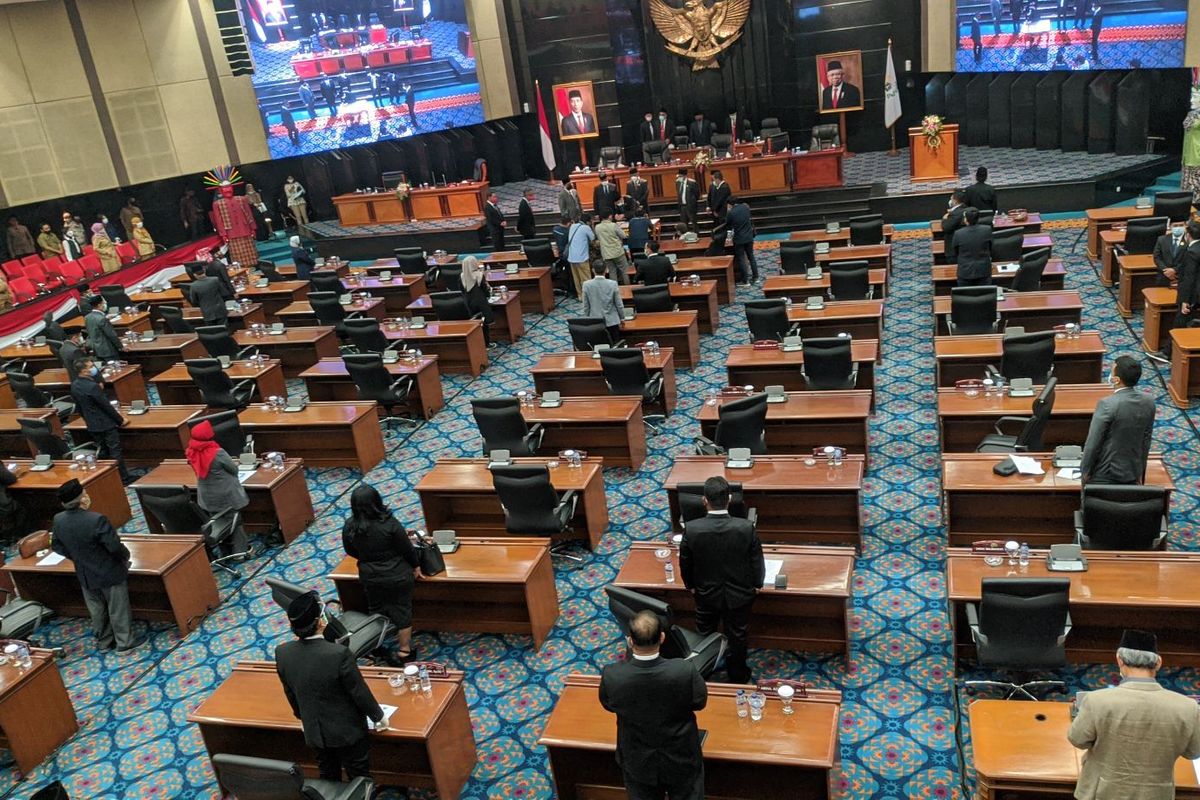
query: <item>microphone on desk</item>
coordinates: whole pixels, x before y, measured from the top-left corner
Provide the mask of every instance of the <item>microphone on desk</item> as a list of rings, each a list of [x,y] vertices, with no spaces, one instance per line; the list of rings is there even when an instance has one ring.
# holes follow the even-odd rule
[[[442,185],[444,186],[448,185],[446,179],[446,177],[444,173],[442,173]]]

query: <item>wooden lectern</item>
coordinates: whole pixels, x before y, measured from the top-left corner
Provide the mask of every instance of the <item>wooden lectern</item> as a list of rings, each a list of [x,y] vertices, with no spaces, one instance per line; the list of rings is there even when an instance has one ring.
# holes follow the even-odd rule
[[[959,126],[955,124],[944,124],[942,128],[942,145],[935,150],[929,147],[919,127],[909,127],[910,145],[910,172],[912,181],[953,180],[958,179],[958,136]]]

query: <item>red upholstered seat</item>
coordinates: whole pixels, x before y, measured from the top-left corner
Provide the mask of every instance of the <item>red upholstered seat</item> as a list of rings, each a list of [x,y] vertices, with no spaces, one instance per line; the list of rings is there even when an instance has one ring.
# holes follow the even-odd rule
[[[56,288],[59,284],[58,279],[46,272],[39,259],[36,264],[23,264],[22,268],[25,277],[38,286],[49,288]]]
[[[98,255],[93,252],[81,257],[78,262],[87,277],[97,277],[103,275],[104,271]]]
[[[0,263],[0,271],[3,271],[6,278],[23,277],[22,266],[20,259],[14,259]]]
[[[311,59],[293,61],[293,68],[297,76],[302,79],[316,78],[319,74],[319,70],[317,62]]]
[[[127,241],[117,244],[115,248],[122,265],[128,264],[138,260],[139,256],[137,246],[132,242]]]
[[[15,304],[29,301],[35,298],[37,294],[37,290],[33,283],[27,278],[23,277],[14,277],[9,280],[9,287]]]
[[[61,274],[69,285],[73,285],[84,282],[86,276],[83,269],[78,261],[69,261],[60,265]]]
[[[387,65],[387,52],[382,50],[375,50],[367,53],[366,61],[369,67],[374,68],[380,68]]]
[[[346,55],[343,61],[344,65],[346,71],[358,71],[365,68],[365,61],[362,55],[357,53]]]
[[[62,272],[63,263],[57,259],[44,259],[42,262],[42,268],[50,277],[57,280],[62,284],[68,284],[69,282]]]
[[[85,256],[87,255],[94,254],[94,248],[91,244],[87,244],[83,246],[82,251]]]
[[[369,32],[369,41],[373,44],[385,43],[387,41],[388,33],[386,27],[382,25],[371,25]]]
[[[33,265],[40,266],[41,262],[40,256],[36,255],[26,255],[20,259],[22,266],[29,266]]]

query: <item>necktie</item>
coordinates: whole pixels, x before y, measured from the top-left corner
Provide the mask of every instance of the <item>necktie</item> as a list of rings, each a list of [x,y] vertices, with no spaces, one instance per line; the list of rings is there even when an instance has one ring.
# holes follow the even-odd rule
[[[577,128],[580,132],[584,131],[583,125],[583,121],[581,115],[576,114],[575,118],[577,126]]]
[[[840,97],[840,87],[834,87],[833,96],[832,95],[833,105],[835,108],[839,105]]]

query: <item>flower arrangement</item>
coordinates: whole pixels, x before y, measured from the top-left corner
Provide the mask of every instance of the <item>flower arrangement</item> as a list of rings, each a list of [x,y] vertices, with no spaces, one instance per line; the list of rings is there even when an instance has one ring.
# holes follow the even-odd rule
[[[692,160],[693,166],[698,170],[702,170],[712,163],[713,159],[713,153],[710,148],[704,147],[698,150]]]
[[[409,198],[411,187],[407,182],[401,182],[396,186],[395,193],[396,198],[403,202]]]
[[[937,115],[929,115],[922,118],[920,125],[921,133],[925,140],[926,145],[932,150],[936,150],[941,146],[942,142],[943,119]]]

